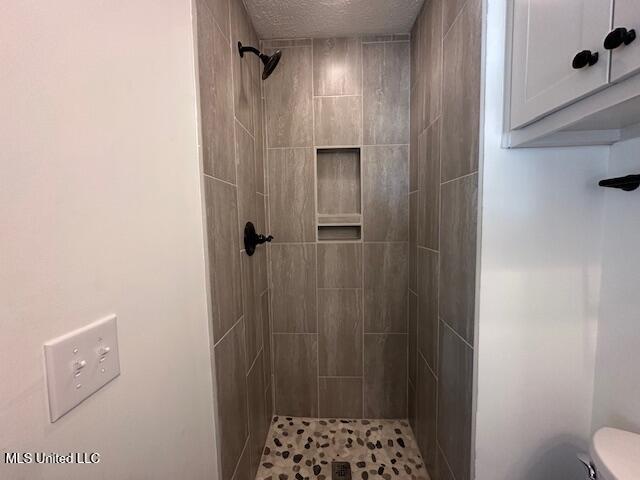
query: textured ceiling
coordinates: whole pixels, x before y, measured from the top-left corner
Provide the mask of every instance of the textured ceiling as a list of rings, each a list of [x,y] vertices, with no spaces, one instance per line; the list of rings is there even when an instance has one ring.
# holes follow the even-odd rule
[[[258,34],[262,39],[284,38],[346,36],[356,34],[374,34],[409,33],[412,25],[424,0],[244,0]]]

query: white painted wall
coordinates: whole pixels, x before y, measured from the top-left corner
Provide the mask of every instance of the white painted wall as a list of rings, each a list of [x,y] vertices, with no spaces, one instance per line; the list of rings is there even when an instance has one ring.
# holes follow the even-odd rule
[[[11,466],[0,463],[1,479],[215,479],[213,404],[206,303],[204,251],[197,142],[196,97],[190,0],[109,0],[4,0],[0,5],[0,385],[0,451],[98,451],[103,457],[97,466]],[[49,423],[42,360],[42,342],[111,313],[118,315],[122,375],[53,425]]]
[[[583,480],[584,474],[575,459],[575,452],[587,447],[591,429],[592,404],[600,275],[601,235],[605,192],[596,185],[607,174],[608,147],[505,150],[500,147],[502,128],[506,0],[488,0],[484,145],[482,238],[477,358],[476,479],[481,480]]]
[[[638,288],[640,284],[640,191],[627,193],[619,190],[606,191],[604,231],[602,287],[598,331],[598,343],[594,398],[593,431],[603,426],[610,426],[640,432],[640,297]],[[614,177],[640,172],[640,138],[616,144],[611,148],[609,176]]]

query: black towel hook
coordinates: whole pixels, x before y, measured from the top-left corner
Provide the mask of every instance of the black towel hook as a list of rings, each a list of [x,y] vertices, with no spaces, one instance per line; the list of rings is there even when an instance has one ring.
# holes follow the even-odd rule
[[[603,180],[599,182],[599,186],[613,188],[621,189],[627,192],[637,190],[640,186],[640,174],[627,175],[627,176],[608,179]]]

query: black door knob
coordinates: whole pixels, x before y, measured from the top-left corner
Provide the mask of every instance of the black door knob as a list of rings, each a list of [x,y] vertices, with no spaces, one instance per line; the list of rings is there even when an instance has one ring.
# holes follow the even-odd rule
[[[619,27],[609,33],[605,39],[604,44],[604,48],[608,50],[616,49],[623,45],[628,45],[633,42],[636,38],[636,31],[633,29],[628,30],[623,27]]]
[[[592,52],[589,50],[584,50],[575,55],[571,66],[575,69],[580,69],[584,68],[588,66],[592,66],[598,62],[599,56],[598,52]]]

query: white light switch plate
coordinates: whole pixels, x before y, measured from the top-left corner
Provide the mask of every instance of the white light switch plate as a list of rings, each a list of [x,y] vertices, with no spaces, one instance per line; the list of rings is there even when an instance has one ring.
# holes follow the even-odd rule
[[[116,316],[112,315],[47,342],[44,345],[44,349],[50,416],[51,422],[54,422],[120,374],[119,354],[118,349]]]

